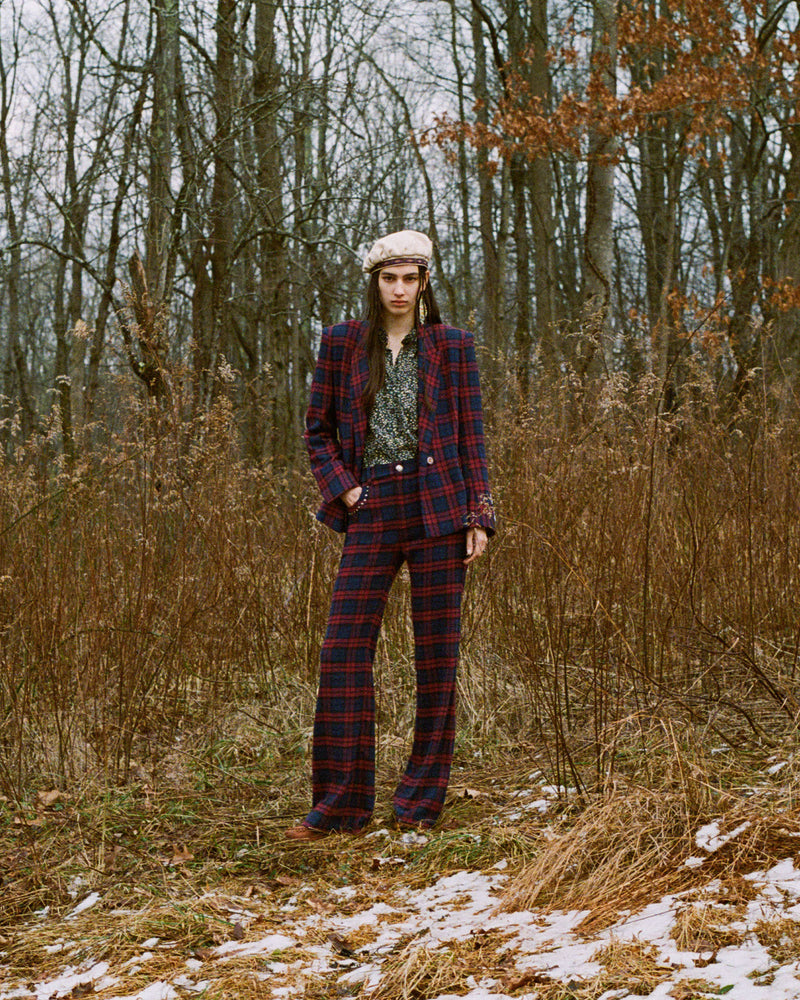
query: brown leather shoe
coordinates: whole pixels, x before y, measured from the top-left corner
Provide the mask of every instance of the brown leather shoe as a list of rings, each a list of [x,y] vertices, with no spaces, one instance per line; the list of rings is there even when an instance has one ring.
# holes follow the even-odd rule
[[[284,837],[290,841],[303,843],[317,841],[323,839],[329,835],[330,831],[321,830],[301,824],[288,829],[284,833]]]

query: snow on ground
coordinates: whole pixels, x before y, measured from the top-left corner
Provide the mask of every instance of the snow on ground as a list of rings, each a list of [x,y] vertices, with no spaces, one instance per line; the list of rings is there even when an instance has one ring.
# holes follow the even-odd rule
[[[0,950],[0,1000],[54,1000],[91,995],[99,1000],[174,1000],[222,992],[221,979],[239,973],[257,987],[252,995],[287,1000],[303,997],[307,980],[322,977],[332,996],[368,996],[390,973],[399,956],[453,954],[463,947],[492,941],[491,958],[464,975],[457,993],[426,993],[427,1000],[510,1000],[509,989],[516,1000],[537,1000],[550,983],[558,996],[570,995],[595,979],[601,984],[607,955],[616,948],[646,951],[661,981],[643,991],[641,983],[586,992],[594,1000],[620,1000],[634,995],[685,1000],[724,995],[731,1000],[800,1000],[800,871],[791,857],[742,878],[735,906],[717,879],[701,889],[665,896],[635,912],[625,912],[607,928],[585,936],[579,928],[589,911],[533,910],[510,913],[498,910],[502,893],[515,873],[505,859],[487,871],[465,870],[439,877],[420,887],[419,875],[380,882],[380,871],[402,872],[413,854],[430,843],[428,837],[413,833],[397,836],[382,828],[365,836],[361,842],[376,874],[375,885],[354,884],[328,890],[325,900],[318,900],[319,886],[295,880],[290,898],[222,897],[212,889],[185,902],[222,913],[232,939],[187,955],[172,941],[145,936],[115,960],[108,947],[93,944],[91,928],[107,918],[134,923],[144,911],[116,909],[79,877],[69,887],[75,906],[60,919],[46,907],[36,913],[36,923],[51,930],[39,953],[51,970],[60,959],[64,966],[36,981],[14,981]],[[694,833],[698,856],[684,861],[691,868],[703,867],[716,852],[750,828],[749,820],[727,831],[717,823],[706,824]],[[526,814],[545,811],[572,790],[551,785],[514,792],[505,820],[513,822]],[[725,934],[715,940],[704,920],[715,911],[723,916]],[[697,910],[700,929],[682,936],[681,926]]]
[[[549,978],[575,982],[597,975],[602,967],[594,957],[601,946],[614,942],[635,942],[653,946],[668,977],[648,994],[652,999],[667,998],[682,980],[703,979],[712,995],[725,995],[731,1000],[800,998],[800,963],[777,964],[751,931],[756,922],[781,917],[800,920],[800,872],[789,858],[768,869],[745,877],[753,889],[744,914],[730,926],[742,932],[739,944],[703,953],[680,951],[672,934],[679,909],[688,903],[679,896],[666,896],[587,939],[574,932],[586,913],[555,911],[497,912],[498,897],[508,879],[503,861],[487,872],[463,871],[443,877],[420,889],[397,885],[390,898],[338,917],[334,912],[310,912],[300,905],[305,887],[298,889],[279,930],[219,945],[199,958],[189,958],[169,979],[160,974],[133,994],[124,990],[125,973],[135,966],[141,976],[159,952],[158,938],[141,942],[142,953],[116,966],[112,958],[100,961],[89,958],[76,967],[66,966],[58,976],[35,983],[0,984],[0,1000],[51,1000],[90,993],[106,1000],[172,1000],[205,992],[226,964],[246,956],[261,956],[263,961],[252,974],[260,980],[260,997],[289,998],[303,995],[297,989],[304,975],[328,975],[340,995],[354,995],[361,984],[365,994],[380,981],[384,960],[411,939],[418,948],[439,949],[495,931],[503,934],[502,951],[513,958],[514,974],[538,973],[537,983]],[[498,979],[466,979],[468,992],[457,994],[470,1000],[502,1000],[506,996]],[[345,942],[368,927],[375,931],[369,943],[349,958]],[[91,893],[65,919],[65,931],[74,936],[74,914],[103,902]],[[698,831],[697,843],[706,850],[720,838],[717,830]],[[259,915],[251,899],[238,917],[245,926]],[[331,892],[332,897],[353,902],[355,890],[348,886]],[[605,991],[597,1000],[631,996],[625,989]],[[769,987],[753,982],[769,972]],[[517,996],[536,998],[536,986]],[[455,994],[442,994],[429,1000],[447,1000]]]

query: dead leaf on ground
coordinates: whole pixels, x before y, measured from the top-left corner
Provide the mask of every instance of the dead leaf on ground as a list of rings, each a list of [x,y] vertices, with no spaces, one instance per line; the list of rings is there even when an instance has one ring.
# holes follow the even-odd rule
[[[244,939],[245,934],[244,929],[241,923],[237,921],[233,926],[231,934],[232,939],[236,941],[240,941]]]
[[[328,941],[334,951],[344,957],[351,958],[355,957],[355,953],[345,938],[334,932],[328,934]]]
[[[53,789],[46,791],[37,791],[35,799],[37,813],[48,808],[64,798],[63,793],[57,789]]]
[[[377,870],[384,867],[404,866],[407,863],[405,859],[397,857],[386,857],[374,856],[371,862],[371,870]]]
[[[503,984],[503,988],[509,991],[515,991],[530,985],[544,985],[553,982],[552,978],[538,970],[530,970],[515,976],[510,976],[504,979]]]
[[[486,792],[466,786],[458,786],[453,789],[453,797],[463,799],[472,799],[487,796]]]
[[[13,825],[17,826],[36,827],[41,827],[44,823],[44,819],[41,814],[32,819],[31,818],[17,815],[13,820]]]
[[[75,986],[69,994],[69,997],[74,998],[84,997],[90,994],[94,993],[94,986],[92,982],[86,982],[84,983],[80,983]]]
[[[322,914],[328,914],[332,913],[336,910],[336,906],[332,903],[311,898],[306,898],[305,901],[315,912]]]
[[[173,852],[171,858],[162,858],[162,863],[168,866],[172,867],[184,864],[190,861],[194,860],[194,855],[184,844],[181,848],[178,844],[173,844]]]
[[[704,968],[716,962],[717,961],[718,949],[714,949],[709,958],[699,958],[695,960],[694,965],[698,968]]]

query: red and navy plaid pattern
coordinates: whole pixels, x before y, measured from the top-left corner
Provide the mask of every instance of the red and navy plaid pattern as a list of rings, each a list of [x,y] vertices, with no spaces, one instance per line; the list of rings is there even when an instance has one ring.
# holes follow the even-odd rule
[[[420,504],[425,534],[430,537],[452,533],[478,525],[492,534],[496,525],[488,482],[480,388],[472,334],[442,325],[424,327],[418,334],[419,412],[418,447]],[[306,440],[313,470],[324,500],[316,517],[339,532],[347,529],[347,514],[340,495],[360,483],[368,419],[360,400],[369,374],[367,355],[363,344],[364,324],[354,321],[324,329],[306,420]]]
[[[404,560],[408,563],[411,585],[417,683],[417,697],[414,741],[407,767],[393,798],[395,813],[402,822],[433,826],[443,806],[451,765],[455,732],[456,669],[460,634],[460,606],[465,574],[465,533],[427,538],[419,496],[417,463],[404,462],[402,473],[386,465],[366,474],[362,500],[350,516],[321,659],[321,674],[314,729],[313,764],[313,806],[304,823],[320,830],[358,830],[368,822],[374,808],[374,696],[372,666],[380,626],[390,586]]]

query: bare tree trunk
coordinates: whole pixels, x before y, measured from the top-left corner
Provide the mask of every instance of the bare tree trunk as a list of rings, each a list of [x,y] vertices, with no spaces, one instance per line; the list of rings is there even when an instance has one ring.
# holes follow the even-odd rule
[[[784,128],[789,152],[784,201],[786,215],[780,228],[779,243],[776,255],[776,280],[781,281],[788,278],[794,288],[800,287],[800,126],[788,123]],[[800,371],[800,309],[793,307],[779,310],[775,317],[775,342],[773,366],[782,368],[782,373],[795,379]]]
[[[461,305],[465,318],[465,322],[473,323],[472,317],[474,296],[471,269],[470,202],[470,186],[469,167],[466,144],[462,137],[458,143],[458,196],[460,217],[459,221],[461,258],[460,263],[456,265],[455,277],[462,290],[463,299]],[[455,73],[459,121],[466,121],[465,75],[459,56],[456,13],[456,0],[450,0],[451,18],[451,52]]]
[[[281,159],[276,115],[279,74],[275,44],[275,17],[277,5],[273,0],[256,0],[255,16],[254,97],[254,127],[256,151],[258,200],[264,231],[260,244],[261,290],[264,313],[264,359],[268,367],[269,391],[270,454],[273,459],[284,460],[295,450],[295,443],[286,432],[287,422],[283,407],[283,388],[289,376],[289,343],[287,261],[285,241],[282,233],[283,221],[283,207],[281,183]]]
[[[531,201],[531,234],[534,256],[535,278],[536,319],[541,361],[545,372],[551,375],[557,374],[559,363],[559,351],[556,340],[557,309],[556,304],[556,279],[554,245],[553,182],[550,158],[547,154],[535,157],[528,170],[528,179]],[[547,0],[531,0],[531,45],[528,50],[530,95],[539,100],[543,108],[548,109],[550,101],[550,72],[548,58],[548,21]]]
[[[521,394],[523,398],[527,398],[530,385],[533,340],[531,328],[531,314],[530,305],[531,293],[529,249],[526,203],[527,185],[526,181],[527,165],[519,153],[512,157],[510,165],[510,176],[513,206],[513,230],[516,255],[516,297],[514,341],[515,368]]]
[[[215,106],[216,128],[213,163],[214,176],[210,209],[212,225],[212,298],[215,356],[221,352],[230,362],[234,355],[234,340],[231,309],[231,272],[234,236],[234,190],[233,179],[235,158],[234,125],[236,106],[234,81],[236,28],[236,0],[218,0],[216,28],[217,53],[215,79]]]
[[[578,369],[586,374],[606,367],[610,356],[611,340],[610,309],[613,269],[614,155],[617,141],[596,126],[589,134],[583,279],[583,325],[578,362]],[[594,16],[592,38],[592,69],[603,91],[611,96],[616,94],[617,37],[616,0],[593,0]]]
[[[479,211],[479,225],[483,262],[483,307],[484,342],[494,359],[500,348],[501,334],[502,286],[497,244],[494,231],[494,182],[489,170],[488,152],[482,147],[477,150],[477,172]],[[472,28],[475,64],[474,93],[478,102],[477,119],[483,125],[488,125],[490,98],[487,83],[487,72],[483,33],[483,21],[478,11],[473,9]]]
[[[10,84],[6,62],[0,44],[0,163],[9,246],[8,251],[8,267],[6,276],[8,307],[5,325],[8,339],[8,359],[3,396],[4,394],[2,433],[6,436],[8,425],[6,421],[12,414],[14,397],[18,399],[19,403],[22,436],[26,439],[36,419],[31,398],[27,365],[21,342],[20,303],[20,291],[22,276],[21,236],[14,203],[11,168],[8,144],[8,129],[11,100]]]
[[[151,63],[152,69],[153,96],[149,138],[150,156],[148,175],[148,214],[145,232],[144,270],[151,301],[159,307],[171,298],[172,268],[170,264],[172,245],[172,224],[173,212],[171,186],[173,159],[176,79],[178,51],[179,11],[178,0],[150,0],[155,22],[155,44]]]

